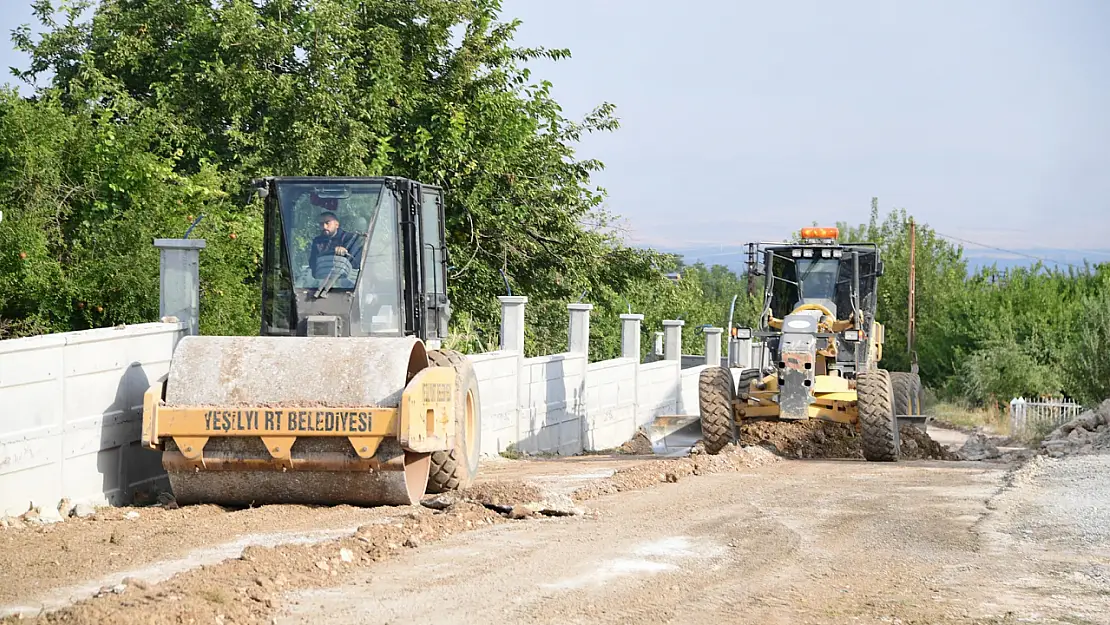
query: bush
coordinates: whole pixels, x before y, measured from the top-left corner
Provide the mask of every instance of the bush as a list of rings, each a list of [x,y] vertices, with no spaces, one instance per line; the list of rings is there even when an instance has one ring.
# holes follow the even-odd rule
[[[1068,367],[1070,394],[1079,401],[1089,406],[1093,406],[1110,397],[1110,284],[1105,288],[1097,290],[1095,294],[1084,298],[1075,330],[1076,341],[1071,345]]]
[[[960,376],[954,381],[962,396],[978,404],[1007,403],[1012,399],[1019,396],[1060,394],[1062,387],[1062,378],[1058,371],[1047,365],[1040,363],[1027,347],[1014,341],[994,341],[965,360],[960,369]]]

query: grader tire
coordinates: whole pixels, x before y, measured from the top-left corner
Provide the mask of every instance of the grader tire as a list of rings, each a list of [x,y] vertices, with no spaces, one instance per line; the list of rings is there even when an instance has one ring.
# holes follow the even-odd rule
[[[907,375],[911,381],[911,396],[913,403],[914,414],[919,415],[923,414],[923,388],[921,380],[918,374],[911,373]]]
[[[896,462],[900,455],[900,439],[898,426],[894,410],[894,392],[889,371],[876,369],[857,376],[857,398],[858,412],[862,433],[862,445],[864,457],[867,461]]]
[[[916,402],[914,396],[915,392],[910,374],[902,372],[889,372],[893,393],[895,414],[911,416],[915,415]]]
[[[735,391],[731,370],[723,367],[711,367],[702,371],[699,377],[699,405],[703,444],[706,452],[712,455],[718,454],[733,438],[734,426],[732,403]]]
[[[740,392],[748,392],[751,382],[758,380],[762,377],[761,372],[757,369],[743,369],[737,379],[736,389]]]
[[[431,465],[427,491],[434,494],[462,489],[471,485],[477,473],[480,450],[481,417],[477,379],[471,363],[464,355],[452,350],[429,350],[427,354],[431,366],[455,368],[457,377],[455,400],[456,410],[456,432],[454,449],[450,451],[436,451],[431,454]]]

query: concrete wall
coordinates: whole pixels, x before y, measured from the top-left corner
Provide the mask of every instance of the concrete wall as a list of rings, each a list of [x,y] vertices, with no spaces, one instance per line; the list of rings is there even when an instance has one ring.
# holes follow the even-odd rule
[[[523,358],[518,350],[508,349],[522,330],[519,326],[526,298],[503,298],[503,349],[497,352],[470,356],[477,372],[483,408],[482,451],[487,457],[511,449],[531,454],[554,453],[565,455],[614,448],[626,442],[659,415],[698,414],[697,385],[706,360],[683,369],[687,357],[643,363],[632,355],[639,353],[640,320],[628,319],[622,321],[622,343],[629,351],[628,356],[595,363],[587,363],[588,344],[576,344],[579,353],[570,352],[535,358]],[[575,334],[573,326],[569,333],[581,342],[584,333]]]
[[[138,447],[144,391],[167,370],[176,342],[190,330],[188,322],[147,324],[0,341],[0,515],[21,514],[32,504],[51,515],[63,497],[72,503],[117,504],[129,501],[136,490],[164,484],[158,453]],[[658,415],[697,414],[697,377],[705,364],[683,369],[680,357],[645,364],[630,355],[639,353],[640,319],[622,319],[623,345],[629,356],[596,363],[588,363],[588,305],[576,304],[578,331],[570,328],[575,351],[528,359],[514,346],[522,344],[524,298],[506,298],[502,350],[469,356],[477,373],[482,411],[481,438],[483,455],[494,455],[512,448],[531,454],[552,453],[565,455],[620,446]]]
[[[0,516],[24,513],[32,503],[42,506],[44,515],[53,513],[63,496],[75,503],[114,504],[128,500],[133,492],[163,477],[158,456],[137,446],[141,424],[142,398],[147,387],[168,370],[171,353],[188,326],[183,323],[153,323],[148,324],[0,341]]]
[[[517,353],[509,351],[495,352],[470,356],[478,381],[481,409],[481,446],[483,450],[503,450],[519,439],[518,426],[519,365],[520,357]]]
[[[608,449],[619,446],[631,438],[638,424],[637,401],[638,397],[637,376],[639,365],[634,358],[620,358],[588,364],[585,388],[586,419],[583,444],[584,449],[595,450]]]

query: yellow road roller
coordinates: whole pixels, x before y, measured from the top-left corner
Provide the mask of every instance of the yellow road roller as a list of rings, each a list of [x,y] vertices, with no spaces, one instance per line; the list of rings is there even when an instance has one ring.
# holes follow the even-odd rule
[[[466,488],[477,475],[481,420],[478,384],[470,361],[458,352],[441,348],[450,318],[442,188],[399,177],[269,177],[252,182],[265,207],[260,336],[185,336],[177,345],[167,374],[150,387],[144,398],[142,444],[160,453],[178,504],[260,505],[278,503],[380,505],[412,505],[426,494]]]

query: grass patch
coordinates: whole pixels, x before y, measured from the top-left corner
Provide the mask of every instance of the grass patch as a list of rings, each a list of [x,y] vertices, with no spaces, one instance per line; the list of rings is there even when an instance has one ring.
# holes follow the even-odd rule
[[[1040,445],[1058,426],[1050,422],[1037,422],[1030,426],[1027,431],[1023,433],[1019,438],[1023,443],[1032,447],[1036,447]]]
[[[520,450],[514,442],[506,447],[507,448],[498,454],[505,459],[518,460],[528,458],[555,458],[561,456],[556,452],[550,451],[531,453],[526,453]]]
[[[498,454],[503,458],[515,460],[522,459],[525,455],[520,451],[518,450],[515,443],[511,443],[502,451]]]
[[[926,412],[933,415],[937,422],[951,425],[961,430],[970,431],[980,427],[985,434],[1004,436],[1011,436],[1011,427],[1008,412],[995,406],[977,407],[961,402],[939,401],[930,406],[926,406]]]

